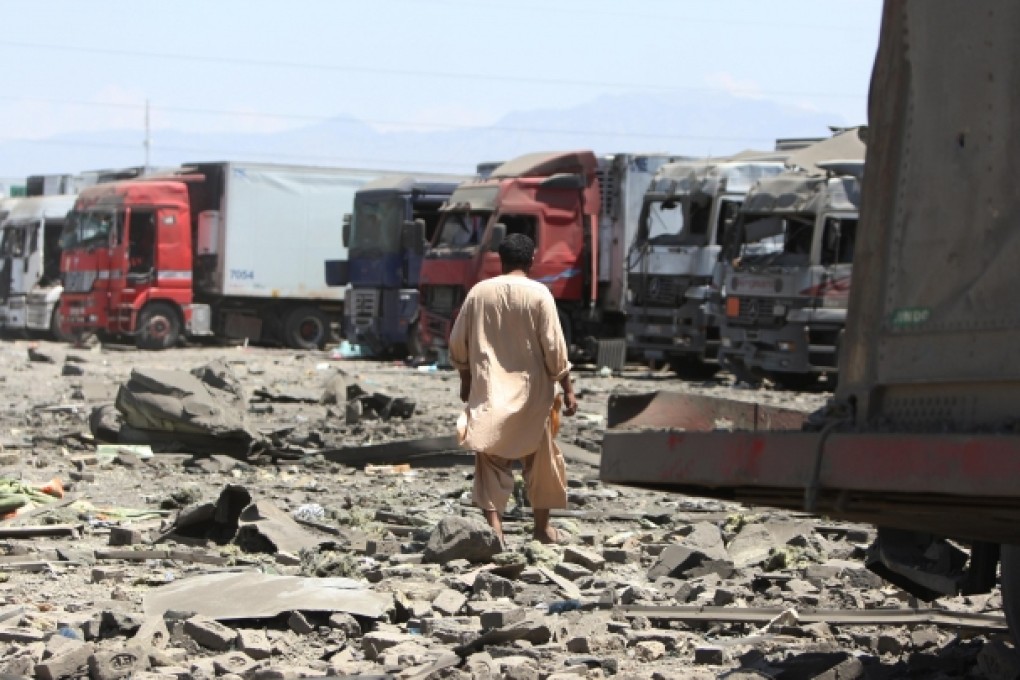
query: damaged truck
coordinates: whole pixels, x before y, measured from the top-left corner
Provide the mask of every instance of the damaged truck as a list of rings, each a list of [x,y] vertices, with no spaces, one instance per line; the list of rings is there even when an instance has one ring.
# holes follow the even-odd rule
[[[343,243],[348,249],[347,276],[332,276],[328,282],[333,285],[349,285],[343,320],[343,336],[353,344],[366,346],[376,355],[393,354],[418,357],[421,353],[418,330],[419,308],[419,280],[425,243],[434,237],[441,208],[465,176],[420,175],[387,175],[364,185],[355,194],[353,212],[344,216]]]
[[[557,303],[562,327],[573,356],[614,369],[622,368],[626,358],[624,328],[627,281],[624,272],[627,249],[636,231],[643,196],[658,167],[677,158],[669,155],[618,154],[598,157],[590,151],[528,154],[499,165],[488,178],[460,185],[443,208],[439,226],[422,265],[421,280],[422,307],[420,329],[424,349],[442,357],[454,319],[468,291],[477,282],[501,274],[497,248],[507,234],[524,233],[536,241],[536,251],[531,276],[549,287]]]
[[[845,131],[789,155],[786,172],[759,180],[746,195],[730,240],[725,245],[718,264],[723,296],[722,310],[713,313],[720,323],[719,361],[741,379],[754,382],[765,376],[791,389],[811,386],[823,373],[835,378],[838,371],[838,355],[846,319],[860,198],[860,181],[864,165],[863,128]]]
[[[323,261],[347,259],[340,237],[343,215],[351,211],[355,192],[381,173],[365,170],[222,162],[189,164],[177,171],[92,186],[80,192],[63,234],[62,274],[64,287],[61,309],[65,332],[77,336],[95,332],[132,337],[140,348],[161,349],[173,346],[184,336],[210,336],[281,344],[298,349],[318,349],[332,338],[332,323],[341,323],[344,289],[325,285]]]
[[[684,377],[705,377],[715,372],[718,366],[715,362],[719,342],[718,327],[705,312],[713,273],[722,243],[726,241],[747,191],[757,180],[781,173],[786,152],[748,152],[729,157],[695,159],[671,163],[661,166],[644,196],[637,231],[627,259],[628,300],[627,305],[626,338],[629,351],[642,359],[668,362],[673,370]]]
[[[2,239],[0,243],[0,328],[8,332],[32,331],[62,339],[60,332],[59,305],[62,289],[60,282],[60,241],[66,218],[75,201],[75,195],[44,195],[9,200],[13,203],[2,224]]]
[[[808,512],[832,518],[878,525],[877,538],[867,552],[867,566],[922,601],[1001,588],[1003,609],[1015,640],[1020,634],[1020,321],[1014,294],[1020,284],[1020,196],[1014,186],[1020,167],[1020,70],[1020,5],[1010,0],[986,0],[978,13],[971,4],[944,0],[886,0],[871,86],[866,160],[854,257],[855,281],[850,293],[837,388],[831,402],[799,427],[783,430],[784,421],[760,404],[745,404],[745,418],[718,431],[722,410],[737,407],[732,401],[701,409],[685,407],[682,394],[615,395],[610,404],[610,428],[604,437],[600,476],[603,481]]]

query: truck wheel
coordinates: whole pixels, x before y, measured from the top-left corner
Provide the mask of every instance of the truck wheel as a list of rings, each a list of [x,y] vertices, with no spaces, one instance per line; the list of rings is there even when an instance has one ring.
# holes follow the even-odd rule
[[[1020,648],[1020,545],[1015,544],[1009,545],[1003,544],[1001,548],[1000,563],[1003,606],[1008,625],[1015,644]]]
[[[329,339],[330,331],[330,323],[324,314],[316,308],[308,307],[301,307],[294,310],[288,315],[285,327],[285,341],[288,346],[297,349],[313,350],[322,348]]]
[[[60,313],[59,301],[55,306],[50,319],[50,332],[53,339],[59,342],[76,343],[80,340],[74,333],[65,333],[61,327],[62,317]]]
[[[173,306],[162,302],[154,302],[149,304],[144,308],[139,316],[136,338],[136,345],[139,349],[150,350],[160,350],[175,346],[180,338],[181,332],[181,320]]]
[[[696,357],[672,357],[669,361],[670,368],[681,379],[692,381],[704,381],[713,378],[718,372],[720,368],[718,364],[708,363]]]

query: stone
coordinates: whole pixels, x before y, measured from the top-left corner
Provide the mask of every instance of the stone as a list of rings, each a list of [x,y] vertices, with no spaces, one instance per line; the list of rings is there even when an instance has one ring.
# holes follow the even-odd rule
[[[442,518],[431,533],[423,555],[423,562],[443,564],[456,559],[466,559],[472,562],[486,562],[502,551],[499,538],[489,526],[480,520],[454,516]]]
[[[616,548],[606,548],[601,552],[606,562],[616,564],[627,564],[638,561],[638,556],[635,551]]]
[[[538,662],[531,658],[524,656],[508,656],[495,659],[499,666],[500,678],[503,680],[539,680],[540,676]]]
[[[877,637],[874,645],[875,651],[882,655],[887,654],[898,656],[903,652],[903,643],[897,636],[886,634],[882,634]]]
[[[66,363],[62,366],[61,375],[74,377],[79,376],[83,376],[85,372],[83,367],[70,363]]]
[[[565,547],[563,558],[564,562],[577,564],[593,572],[601,570],[606,565],[606,558],[593,552],[572,546]]]
[[[103,566],[92,567],[91,574],[91,583],[112,582],[120,582],[124,580],[126,576],[126,570],[122,568]]]
[[[776,539],[764,524],[746,524],[725,548],[735,568],[745,568],[763,563],[768,559],[770,552],[777,544]]]
[[[814,676],[814,680],[861,680],[866,677],[865,668],[861,660],[855,657],[850,657],[840,662],[836,665],[820,674]]]
[[[580,565],[566,562],[561,562],[554,567],[554,572],[559,575],[572,581],[574,581],[593,575],[590,570]]]
[[[170,638],[170,634],[164,618],[160,616],[156,617],[154,616],[144,621],[132,638],[133,641],[143,646],[157,649],[161,649],[165,648]]]
[[[934,647],[938,645],[940,640],[938,630],[933,628],[919,628],[912,630],[909,634],[912,647],[916,650],[922,650]]]
[[[666,654],[666,648],[664,644],[657,641],[643,641],[634,645],[635,656],[639,660],[646,663],[660,659]]]
[[[90,657],[95,653],[95,646],[91,643],[85,643],[77,647],[35,665],[34,670],[36,677],[42,680],[55,680],[79,675],[82,670],[88,667]]]
[[[487,571],[482,571],[476,577],[472,586],[472,591],[474,595],[485,594],[493,598],[504,597],[513,597],[515,590],[513,581],[499,576]]]
[[[358,638],[362,636],[362,629],[357,619],[352,615],[345,613],[335,613],[330,616],[328,623],[330,627],[343,631],[348,639]]]
[[[524,620],[528,613],[522,608],[515,608],[513,609],[497,610],[489,611],[482,613],[480,617],[481,626],[483,630],[501,628]]]
[[[268,659],[272,653],[272,647],[264,631],[255,629],[239,629],[237,636],[237,645],[238,649],[246,654],[253,660],[261,660]]]
[[[202,646],[215,651],[226,651],[236,639],[237,635],[236,631],[210,618],[199,616],[188,618],[184,623],[183,631],[186,635]]]
[[[699,566],[710,558],[703,552],[697,549],[679,545],[669,545],[659,555],[657,559],[648,572],[648,579],[653,581],[660,577],[666,576],[671,577],[680,577],[688,570]]]
[[[149,670],[149,657],[147,651],[139,645],[125,647],[114,651],[102,651],[94,653],[88,660],[89,672],[92,680],[118,680],[122,678],[131,677],[138,673]]]
[[[451,589],[444,589],[432,600],[432,608],[445,616],[453,616],[459,613],[467,601],[467,597],[458,591]]]
[[[219,655],[211,659],[213,667],[217,675],[221,675],[232,674],[243,677],[247,675],[255,668],[256,664],[255,660],[245,653],[237,651]]]
[[[415,637],[403,633],[388,631],[373,631],[364,635],[361,642],[364,655],[367,660],[374,661],[380,658],[385,651],[402,643],[407,642],[416,642]]]
[[[301,635],[306,635],[315,631],[315,627],[301,611],[293,611],[288,618],[288,627],[293,631]]]

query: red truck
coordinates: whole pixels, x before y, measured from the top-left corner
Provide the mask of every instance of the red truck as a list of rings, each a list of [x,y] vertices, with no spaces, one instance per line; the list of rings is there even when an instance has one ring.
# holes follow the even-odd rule
[[[832,402],[798,429],[796,420],[758,404],[694,403],[681,394],[617,396],[610,402],[610,426],[603,443],[601,478],[606,481],[793,509],[878,525],[877,539],[868,551],[867,567],[921,599],[988,592],[1000,583],[1005,614],[1015,639],[1020,633],[1020,341],[1016,294],[1020,284],[1020,196],[1016,189],[1020,143],[1020,74],[1015,67],[1020,51],[1020,5],[1013,0],[987,0],[979,6],[946,0],[886,0],[871,87],[867,152],[855,246],[854,275],[840,360],[840,381]],[[739,431],[717,431],[721,418]]]
[[[486,178],[462,183],[444,206],[436,234],[422,264],[420,287],[422,304],[420,324],[422,347],[442,356],[454,320],[466,293],[475,283],[502,273],[497,248],[507,233],[525,233],[536,241],[536,254],[531,276],[548,287],[556,299],[565,336],[574,353],[613,369],[621,368],[626,358],[625,329],[626,278],[624,273],[627,248],[636,233],[643,195],[659,166],[677,158],[665,155],[618,154],[598,157],[590,151],[527,154],[500,165]]]
[[[159,349],[173,346],[182,335],[219,337],[278,343],[305,350],[320,347],[331,338],[331,325],[342,319],[343,289],[328,287],[324,273],[327,261],[344,262],[347,253],[341,239],[343,215],[351,211],[356,190],[381,173],[363,170],[250,163],[193,163],[177,171],[85,188],[79,195],[63,231],[61,269],[64,288],[61,310],[65,332],[75,336],[96,332],[133,337],[140,348]]]

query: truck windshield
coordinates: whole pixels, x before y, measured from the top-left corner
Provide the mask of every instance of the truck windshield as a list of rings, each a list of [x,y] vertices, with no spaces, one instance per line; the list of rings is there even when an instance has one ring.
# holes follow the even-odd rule
[[[0,256],[7,257],[20,257],[26,254],[27,236],[26,228],[22,227],[6,226],[3,231],[2,241],[0,241]]]
[[[88,211],[86,212],[72,212],[69,216],[62,233],[61,240],[61,246],[64,250],[87,245],[93,245],[109,242],[110,236],[116,225],[116,217],[113,211]]]
[[[371,194],[356,197],[351,227],[350,250],[357,252],[373,252],[390,253],[399,251],[401,241],[401,231],[404,215],[404,199],[398,195],[373,196]]]
[[[667,200],[657,200],[649,202],[646,217],[646,230],[648,243],[652,245],[679,245],[684,233],[684,213],[682,203],[674,198]]]
[[[492,211],[459,211],[445,213],[440,223],[435,247],[459,248],[477,246],[480,242]]]
[[[785,219],[774,216],[765,217],[746,217],[742,229],[743,238],[740,249],[740,259],[742,264],[757,266],[802,266],[810,264],[812,242],[814,230],[814,221],[809,218],[790,217]]]

